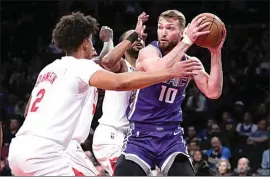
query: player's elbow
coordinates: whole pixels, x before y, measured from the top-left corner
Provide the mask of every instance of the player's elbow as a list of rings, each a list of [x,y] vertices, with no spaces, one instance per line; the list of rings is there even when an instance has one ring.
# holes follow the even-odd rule
[[[208,92],[205,94],[207,98],[212,99],[217,99],[221,96],[222,92],[223,91],[217,90]]]
[[[108,69],[112,68],[112,63],[111,63],[109,58],[105,56],[105,57],[102,58],[101,62],[101,66],[108,70]]]
[[[106,54],[105,56],[101,58],[101,66],[108,70],[112,68],[112,66],[113,68],[115,64],[113,58],[114,60],[115,56]]]

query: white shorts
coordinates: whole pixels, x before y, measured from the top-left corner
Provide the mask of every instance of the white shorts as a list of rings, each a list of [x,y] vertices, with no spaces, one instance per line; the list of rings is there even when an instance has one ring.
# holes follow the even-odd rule
[[[80,143],[75,140],[71,140],[66,150],[67,154],[72,162],[72,167],[80,172],[85,176],[95,176],[99,175],[99,173],[98,171],[91,161],[86,155],[82,148],[81,149]]]
[[[112,127],[107,125],[99,124],[94,133],[93,142],[92,149],[93,147],[93,152],[97,160],[101,165],[109,174],[111,176],[114,174],[115,166],[118,158],[121,154],[123,144],[125,136],[125,134],[123,131],[119,131]]]
[[[29,136],[23,135],[12,139],[9,150],[9,154],[8,158],[10,169],[11,167],[12,173],[16,176],[76,176],[72,168],[72,164],[70,160],[65,151],[65,148],[61,145],[51,140],[35,136]]]

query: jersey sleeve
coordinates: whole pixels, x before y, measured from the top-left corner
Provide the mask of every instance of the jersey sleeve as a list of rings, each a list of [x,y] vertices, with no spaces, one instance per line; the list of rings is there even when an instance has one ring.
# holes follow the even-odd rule
[[[91,60],[84,59],[80,59],[78,62],[77,69],[76,67],[77,73],[77,77],[84,82],[84,83],[89,84],[89,80],[95,72],[99,70],[103,70],[104,69]]]

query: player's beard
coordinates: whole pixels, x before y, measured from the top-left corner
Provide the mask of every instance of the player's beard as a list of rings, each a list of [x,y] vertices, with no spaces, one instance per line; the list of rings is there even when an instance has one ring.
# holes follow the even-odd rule
[[[133,58],[137,59],[139,52],[139,50],[136,50],[132,48],[129,48],[127,51],[128,54]]]
[[[158,41],[159,46],[162,50],[164,52],[168,52],[172,50],[178,43],[178,41],[169,41],[166,45],[161,43],[162,42]]]

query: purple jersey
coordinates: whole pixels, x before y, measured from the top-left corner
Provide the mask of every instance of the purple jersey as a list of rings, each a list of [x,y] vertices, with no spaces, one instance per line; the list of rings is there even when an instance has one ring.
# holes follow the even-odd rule
[[[134,91],[131,96],[130,105],[127,110],[127,115],[128,119],[132,122],[156,124],[162,124],[166,122],[171,123],[176,123],[182,121],[182,117],[181,104],[185,97],[185,90],[189,82],[188,78],[181,79],[177,78],[160,83],[141,89]],[[154,41],[150,44],[157,48],[160,52],[162,57],[164,55],[161,49],[158,45],[158,41]],[[186,55],[183,60],[187,59]]]

